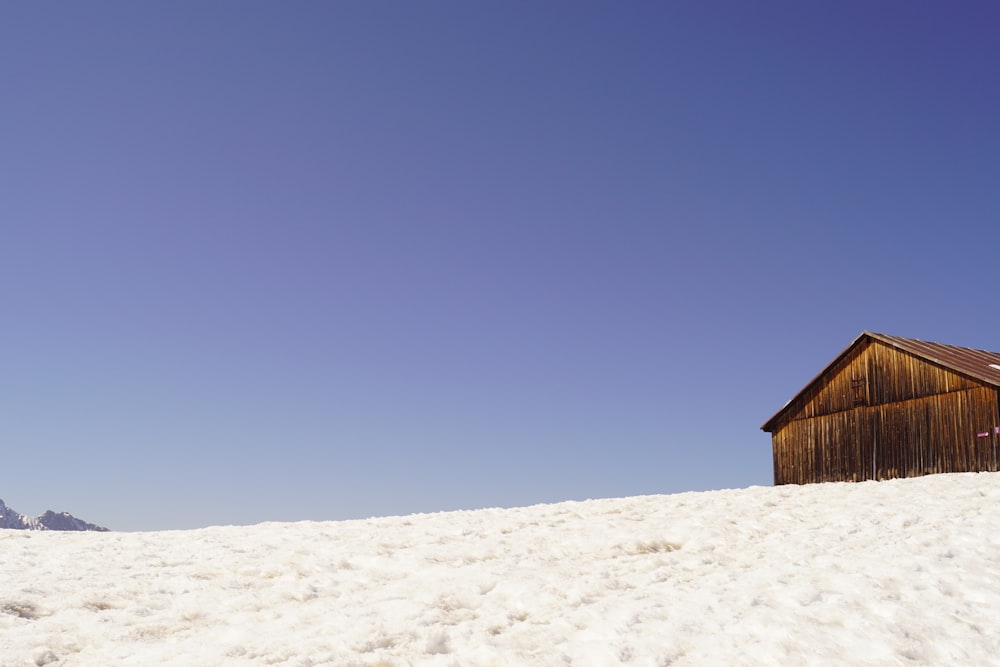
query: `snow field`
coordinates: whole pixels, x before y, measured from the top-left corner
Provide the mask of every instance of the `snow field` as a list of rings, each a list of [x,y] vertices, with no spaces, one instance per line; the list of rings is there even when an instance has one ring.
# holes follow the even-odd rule
[[[0,665],[383,665],[979,665],[1000,664],[1000,474],[983,473],[872,483],[745,489],[323,523],[310,522],[143,533],[46,533],[0,530]]]

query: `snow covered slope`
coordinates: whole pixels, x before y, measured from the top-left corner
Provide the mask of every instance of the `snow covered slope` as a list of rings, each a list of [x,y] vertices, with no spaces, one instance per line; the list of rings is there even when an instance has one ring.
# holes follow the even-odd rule
[[[890,482],[763,488],[566,503],[505,510],[487,510],[331,523],[295,523],[151,533],[73,533],[0,531],[0,665],[645,665],[1000,665],[1000,474],[936,475]]]
[[[107,531],[107,529],[78,519],[65,512],[57,513],[50,510],[38,517],[28,517],[15,511],[8,507],[0,499],[0,528],[5,529],[40,530],[75,531]]]

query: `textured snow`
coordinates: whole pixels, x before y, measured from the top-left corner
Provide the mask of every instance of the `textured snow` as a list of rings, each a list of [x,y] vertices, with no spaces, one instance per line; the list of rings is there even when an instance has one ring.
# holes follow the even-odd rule
[[[1000,665],[1000,474],[936,475],[914,480],[731,490],[327,523],[310,522],[143,533],[33,533],[0,530],[0,665],[757,665]]]

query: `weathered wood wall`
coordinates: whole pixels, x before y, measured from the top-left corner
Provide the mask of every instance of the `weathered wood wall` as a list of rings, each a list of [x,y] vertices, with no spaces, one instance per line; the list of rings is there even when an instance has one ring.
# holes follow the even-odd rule
[[[998,439],[992,432],[1000,417],[997,390],[874,340],[868,345],[860,347],[827,372],[813,391],[799,397],[772,434],[775,484],[865,480],[918,476],[931,473],[998,470]],[[991,431],[989,438],[977,438],[977,432]]]

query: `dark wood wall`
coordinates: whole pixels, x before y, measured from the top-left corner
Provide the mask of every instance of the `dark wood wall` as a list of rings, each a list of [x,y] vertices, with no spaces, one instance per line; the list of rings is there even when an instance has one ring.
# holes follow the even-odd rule
[[[858,347],[828,371],[811,392],[799,396],[772,433],[775,484],[865,480],[918,476],[931,473],[997,470],[1000,440],[992,432],[1000,417],[997,390],[877,341]],[[991,431],[989,438],[976,437],[982,431]]]

